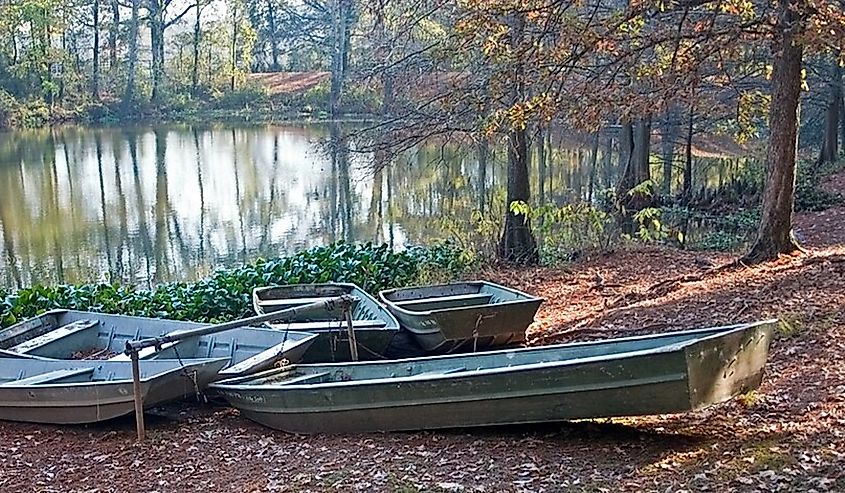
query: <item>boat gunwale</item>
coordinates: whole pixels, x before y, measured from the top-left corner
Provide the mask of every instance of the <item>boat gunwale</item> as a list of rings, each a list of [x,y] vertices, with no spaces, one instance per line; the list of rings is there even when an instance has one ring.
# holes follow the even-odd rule
[[[132,384],[132,375],[125,378],[110,380],[93,380],[78,382],[31,384],[16,385],[14,380],[3,383],[1,390],[38,389],[67,388],[115,385]],[[149,383],[159,378],[168,376],[174,373],[195,367],[202,367],[230,360],[224,357],[222,358],[190,358],[181,360],[175,359],[143,360],[142,366],[148,362],[176,362],[177,366],[139,378],[141,383]],[[50,361],[68,362],[71,366],[74,360],[55,359]],[[79,360],[78,361],[106,362],[109,360]],[[76,367],[70,366],[64,369],[72,369],[85,368],[89,366]],[[125,365],[125,362],[118,362]]]
[[[402,288],[396,288],[378,291],[379,299],[392,310],[414,317],[430,316],[444,312],[451,313],[462,311],[476,310],[487,307],[494,306],[503,306],[503,307],[536,302],[543,303],[546,299],[505,286],[487,281],[479,280],[450,283],[443,283],[431,285],[421,285]],[[428,289],[449,286],[460,284],[475,284],[486,285],[515,294],[526,298],[522,299],[476,305],[420,311],[410,310],[397,305],[395,301],[388,299],[386,296],[392,293],[415,289]],[[412,328],[408,328],[410,331],[422,334],[437,333],[440,329],[429,331],[425,331]]]
[[[762,327],[776,323],[777,318],[749,323],[648,335],[536,347],[532,348],[509,349],[477,353],[411,358],[396,360],[353,363],[358,366],[374,366],[390,364],[412,363],[416,361],[448,360],[468,357],[474,354],[487,355],[505,354],[543,349],[579,347],[602,344],[611,341],[615,343],[706,332],[719,331],[713,334],[680,342],[645,349],[616,353],[612,354],[543,362],[469,370],[462,372],[372,378],[348,381],[285,385],[283,381],[275,383],[258,384],[236,383],[227,384],[231,379],[222,380],[211,384],[211,388],[232,391],[258,391],[279,389],[304,390],[318,388],[330,388],[356,386],[364,386],[416,382],[450,380],[469,377],[480,377],[508,373],[515,373],[613,360],[622,360],[641,356],[676,352],[698,343],[720,338],[757,327]],[[350,363],[334,363],[332,364],[292,365],[294,367],[319,368],[343,368]],[[293,369],[289,366],[252,375],[253,379],[261,378],[262,374],[269,375]],[[248,377],[242,377],[236,380],[249,381]]]

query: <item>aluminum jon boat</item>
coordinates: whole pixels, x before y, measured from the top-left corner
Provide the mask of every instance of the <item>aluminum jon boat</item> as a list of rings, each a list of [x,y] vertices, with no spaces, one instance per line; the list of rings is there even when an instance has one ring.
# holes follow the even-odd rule
[[[386,355],[390,358],[391,347],[400,329],[399,323],[394,316],[365,291],[354,284],[342,283],[325,283],[321,284],[299,284],[256,288],[253,292],[253,304],[255,312],[259,315],[315,302],[342,295],[352,295],[355,299],[352,310],[353,325],[358,345],[359,358],[363,360],[383,359]],[[320,335],[303,356],[302,362],[338,362],[351,360],[347,324],[341,311],[313,312],[295,319],[267,325],[277,330],[307,331]],[[422,353],[418,349],[414,355]]]
[[[500,346],[525,342],[525,330],[534,321],[534,317],[543,299],[493,283],[482,281],[474,281],[387,290],[378,293],[381,299],[400,322],[401,326],[411,332],[424,349],[431,352],[450,352],[481,347]]]
[[[573,419],[678,413],[716,404],[760,385],[776,320],[663,334],[533,348],[510,349],[464,355],[451,355],[393,361],[322,365],[294,365],[245,377],[213,383],[210,387],[248,418],[272,428],[298,433],[341,433],[448,428],[559,421]]]
[[[17,324],[0,333],[0,347],[18,354],[60,359],[108,359],[127,362],[129,357],[123,354],[126,341],[160,336],[177,331],[196,329],[208,324],[67,310],[55,310]],[[227,358],[231,361],[220,373],[224,376],[239,376],[266,369],[282,359],[297,363],[317,335],[293,331],[277,331],[266,328],[244,327],[216,334],[189,338],[182,341],[163,345],[160,350],[150,348],[138,354],[141,359],[156,359]]]
[[[106,361],[44,360],[24,358],[0,358],[0,420],[6,420],[58,424],[78,424],[98,422],[134,413],[132,370],[130,362]],[[219,377],[218,372],[229,362],[228,358],[212,359],[140,361],[141,385],[145,408],[193,395],[206,388],[209,383]]]

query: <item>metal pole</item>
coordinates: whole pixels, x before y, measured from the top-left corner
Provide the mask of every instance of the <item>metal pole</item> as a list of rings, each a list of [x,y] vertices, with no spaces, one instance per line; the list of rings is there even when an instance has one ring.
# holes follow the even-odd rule
[[[137,440],[140,442],[144,441],[145,437],[145,429],[142,392],[141,390],[139,357],[137,351],[132,351],[130,355],[133,377],[133,388],[136,422]]]
[[[352,361],[359,361],[359,357],[358,352],[356,336],[354,330],[352,318],[352,311],[350,307],[347,307],[344,311],[345,316],[347,325],[347,329],[349,340],[350,352]]]

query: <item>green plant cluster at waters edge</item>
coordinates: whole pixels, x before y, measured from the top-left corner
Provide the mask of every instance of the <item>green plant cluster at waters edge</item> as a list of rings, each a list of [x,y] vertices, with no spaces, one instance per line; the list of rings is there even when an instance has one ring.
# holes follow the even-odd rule
[[[48,310],[61,308],[202,322],[221,322],[251,315],[251,294],[254,287],[303,283],[344,282],[354,283],[371,293],[384,289],[414,284],[438,271],[442,278],[454,278],[474,267],[473,258],[449,242],[429,247],[413,247],[396,253],[386,245],[339,243],[312,248],[290,256],[266,260],[262,259],[238,268],[218,270],[208,278],[190,283],[180,282],[164,283],[150,290],[106,283],[73,285],[35,286],[11,292],[0,289],[0,327],[5,327]]]

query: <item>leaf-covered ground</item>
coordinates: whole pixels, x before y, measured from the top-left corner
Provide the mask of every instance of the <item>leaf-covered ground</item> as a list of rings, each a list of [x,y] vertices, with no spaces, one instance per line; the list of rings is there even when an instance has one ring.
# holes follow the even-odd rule
[[[0,422],[0,491],[221,491],[576,491],[599,492],[632,491],[845,491],[845,221],[845,207],[798,216],[798,230],[811,250],[809,254],[758,267],[712,268],[732,260],[729,256],[664,249],[628,250],[588,259],[569,267],[489,272],[491,277],[547,298],[529,337],[534,344],[601,338],[777,317],[784,321],[772,348],[764,382],[759,391],[700,412],[678,415],[532,426],[351,436],[295,436],[262,428],[221,407],[167,408],[168,416],[148,419],[149,440],[141,445],[133,443],[133,421],[126,420],[89,427],[56,427]]]

